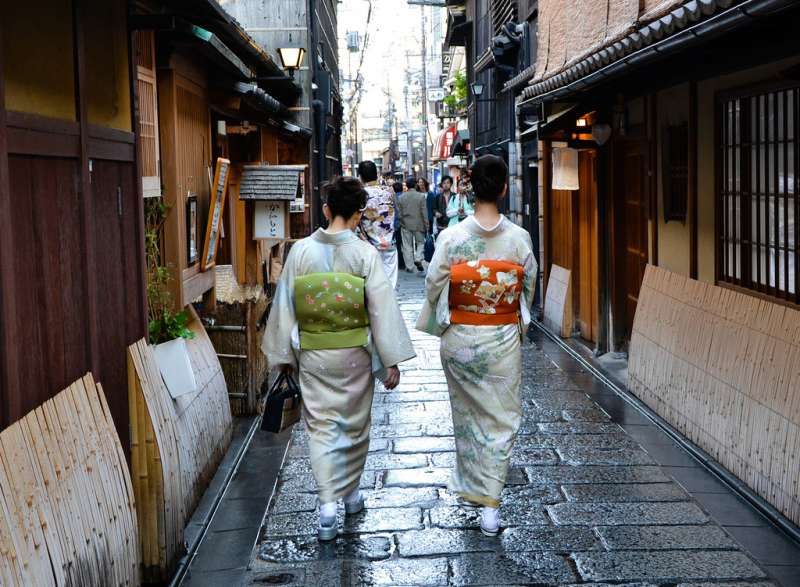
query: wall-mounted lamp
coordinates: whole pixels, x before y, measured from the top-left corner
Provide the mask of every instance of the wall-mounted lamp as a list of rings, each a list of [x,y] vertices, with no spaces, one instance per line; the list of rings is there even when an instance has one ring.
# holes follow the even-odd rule
[[[482,94],[484,89],[484,83],[474,82],[471,85],[473,95],[479,98]]]
[[[586,127],[588,126],[588,122],[586,118],[582,117],[576,120],[576,126],[579,127]]]
[[[277,49],[283,68],[289,71],[290,77],[294,79],[294,74],[301,66],[305,52],[305,48],[301,47],[283,47]]]

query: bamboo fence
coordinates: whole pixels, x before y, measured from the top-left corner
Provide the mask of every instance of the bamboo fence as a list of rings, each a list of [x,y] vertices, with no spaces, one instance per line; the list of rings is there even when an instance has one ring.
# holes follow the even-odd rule
[[[724,288],[696,281],[660,268],[648,266],[644,279],[635,318],[629,358],[629,388],[659,414],[795,523],[800,523],[800,311]]]
[[[89,373],[0,433],[0,585],[39,586],[49,585],[114,586],[139,584],[139,544],[133,490],[124,454],[101,387]]]
[[[190,326],[196,337],[186,342],[197,383],[197,392],[173,400],[163,382],[151,347],[142,339],[128,348],[129,374],[129,396],[131,427],[131,462],[134,491],[137,499],[144,579],[149,582],[163,581],[170,575],[177,560],[183,552],[185,527],[230,443],[232,419],[224,377],[215,352],[194,310]]]

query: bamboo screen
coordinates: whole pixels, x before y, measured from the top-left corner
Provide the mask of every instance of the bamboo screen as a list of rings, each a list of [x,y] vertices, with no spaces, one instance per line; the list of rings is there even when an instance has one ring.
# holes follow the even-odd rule
[[[795,523],[800,521],[800,311],[728,289],[696,281],[660,268],[648,266],[636,311],[629,360],[629,389],[655,411]]]
[[[139,543],[133,490],[127,464],[102,388],[87,374],[0,433],[0,586],[83,585],[139,585]]]
[[[128,348],[132,478],[136,498],[145,582],[159,582],[167,579],[179,556],[183,553],[185,527],[215,472],[230,443],[232,421],[227,389],[219,359],[197,315],[189,306],[192,317],[190,327],[196,338],[187,341],[187,349],[197,383],[197,391],[173,400],[164,384],[151,347],[142,339]]]

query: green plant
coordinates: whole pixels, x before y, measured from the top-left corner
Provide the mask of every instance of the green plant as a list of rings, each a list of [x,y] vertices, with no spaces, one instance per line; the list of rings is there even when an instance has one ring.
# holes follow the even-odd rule
[[[466,100],[467,94],[467,81],[465,73],[462,71],[458,71],[455,76],[452,90],[450,94],[444,98],[443,102],[449,109],[454,110],[457,108],[458,104]]]
[[[161,235],[164,223],[170,211],[170,207],[160,198],[145,198],[145,238],[147,273],[148,332],[150,344],[159,344],[179,337],[189,339],[194,338],[194,333],[188,328],[189,316],[185,310],[174,312],[172,296],[167,287],[172,277],[168,268],[162,264]]]

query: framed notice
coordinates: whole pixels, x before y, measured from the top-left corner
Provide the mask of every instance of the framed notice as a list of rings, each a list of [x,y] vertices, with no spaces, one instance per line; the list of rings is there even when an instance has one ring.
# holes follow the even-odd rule
[[[214,266],[220,238],[224,206],[229,176],[230,164],[229,159],[217,158],[214,176],[212,183],[212,187],[206,235],[201,260],[201,270],[205,271]]]
[[[187,245],[187,265],[191,266],[199,260],[198,241],[198,207],[197,196],[193,193],[189,193],[186,204],[186,223]]]

